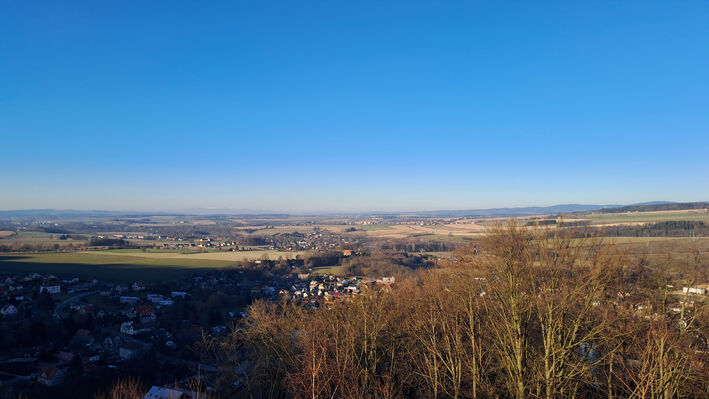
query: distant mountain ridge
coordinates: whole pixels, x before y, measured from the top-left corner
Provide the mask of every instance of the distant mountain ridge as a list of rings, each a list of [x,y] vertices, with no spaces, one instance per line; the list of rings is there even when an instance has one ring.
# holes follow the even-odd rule
[[[123,217],[132,216],[136,217],[145,216],[159,216],[176,215],[172,213],[160,212],[143,212],[121,211],[93,210],[68,210],[46,209],[30,209],[26,210],[0,210],[0,218],[24,218],[33,217],[38,218],[42,217],[53,218],[84,217]]]

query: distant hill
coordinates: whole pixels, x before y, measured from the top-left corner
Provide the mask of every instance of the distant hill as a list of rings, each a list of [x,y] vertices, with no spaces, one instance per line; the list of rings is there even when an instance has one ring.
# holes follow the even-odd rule
[[[112,218],[119,217],[123,218],[132,217],[169,216],[185,217],[188,216],[234,216],[255,217],[288,217],[288,214],[264,211],[260,211],[217,209],[193,209],[181,211],[165,212],[137,211],[88,210],[67,210],[45,209],[31,209],[27,210],[0,210],[0,219],[36,219],[40,218],[55,219],[80,218]]]

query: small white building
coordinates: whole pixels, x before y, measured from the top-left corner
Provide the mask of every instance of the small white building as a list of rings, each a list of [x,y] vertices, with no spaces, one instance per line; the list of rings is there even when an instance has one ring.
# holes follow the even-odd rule
[[[147,294],[146,299],[149,301],[157,304],[158,303],[165,298],[163,295],[157,294]]]
[[[131,335],[136,335],[149,332],[153,329],[152,328],[140,326],[136,325],[133,321],[129,321],[121,324],[120,332],[124,334]]]
[[[393,277],[383,277],[375,282],[382,284],[394,284],[395,280],[395,277],[391,276]]]
[[[707,289],[703,288],[691,287],[683,287],[682,291],[686,294],[686,293],[698,295],[706,295],[707,293]]]

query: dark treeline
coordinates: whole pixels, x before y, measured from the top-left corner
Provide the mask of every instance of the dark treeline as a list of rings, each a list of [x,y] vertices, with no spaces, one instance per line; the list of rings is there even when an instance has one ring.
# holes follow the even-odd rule
[[[538,226],[554,226],[558,225],[564,227],[583,227],[588,226],[592,223],[588,220],[570,221],[572,222],[566,221],[562,221],[558,222],[557,219],[536,219],[528,222],[525,224],[529,227]]]
[[[206,361],[222,364],[215,386],[216,397],[275,398],[642,398],[708,397],[709,377],[709,310],[699,301],[689,303],[687,296],[670,293],[670,271],[660,268],[650,269],[645,262],[622,257],[600,239],[574,240],[562,230],[553,235],[512,225],[492,230],[477,250],[461,251],[454,261],[444,267],[421,269],[386,290],[373,286],[351,301],[337,301],[314,312],[286,301],[279,303],[259,301],[250,306],[246,320],[226,339],[207,339],[201,352]],[[690,284],[706,272],[706,265],[697,259],[674,273]]]
[[[431,256],[400,251],[391,251],[374,250],[365,252],[363,255],[344,259],[342,263],[344,268],[343,275],[365,276],[378,278],[388,276],[412,276],[415,270],[420,269],[433,268],[436,264],[436,258]]]
[[[34,244],[26,243],[21,245],[11,244],[0,244],[0,253],[4,253],[17,252],[22,253],[45,252],[52,252],[69,251],[93,249],[102,249],[106,248],[113,249],[134,249],[139,247],[123,239],[101,238],[94,238],[87,240],[81,237],[63,234],[58,236],[58,239],[64,241],[71,239],[73,241],[66,244]]]
[[[186,224],[164,225],[152,225],[155,223],[142,223],[138,225],[124,221],[93,221],[89,222],[75,221],[65,221],[58,226],[27,223],[22,226],[22,231],[31,232],[40,232],[54,234],[78,234],[91,235],[109,231],[113,233],[129,233],[138,230],[147,235],[160,235],[190,239],[197,239],[206,236],[217,236],[229,238],[235,238],[243,234],[234,228],[235,223],[229,224],[218,221],[214,224],[197,226]],[[18,225],[0,222],[0,230],[18,231]]]
[[[93,238],[88,241],[88,247],[106,247],[114,249],[133,248],[138,248],[129,242],[123,239],[101,238]]]
[[[0,244],[0,253],[29,253],[69,251],[88,249],[87,242],[89,241],[83,241],[78,243],[74,242],[66,245],[52,244],[30,244],[28,243],[20,245],[10,244],[12,245]]]
[[[244,235],[236,237],[236,241],[239,245],[254,246],[268,245],[270,243],[270,239],[266,236],[252,235]]]
[[[709,209],[709,202],[693,202],[689,203],[673,203],[661,204],[639,205],[635,205],[612,208],[604,208],[598,211],[602,213],[614,213],[637,212],[666,211],[681,210],[704,209]]]
[[[382,242],[379,246],[382,250],[404,251],[409,252],[447,252],[452,251],[458,248],[460,244],[452,241],[447,241],[424,239],[417,239],[411,238],[409,239],[401,239]]]

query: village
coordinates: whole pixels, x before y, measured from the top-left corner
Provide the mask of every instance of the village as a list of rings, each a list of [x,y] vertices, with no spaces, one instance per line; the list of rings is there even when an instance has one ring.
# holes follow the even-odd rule
[[[201,362],[196,347],[205,334],[216,337],[227,335],[238,321],[245,316],[246,306],[256,299],[289,300],[301,306],[314,309],[355,296],[368,289],[390,289],[395,277],[370,278],[312,274],[303,269],[302,264],[294,262],[289,268],[276,273],[261,269],[258,260],[254,269],[232,269],[197,273],[189,278],[171,282],[136,282],[124,284],[94,279],[64,278],[31,272],[24,274],[3,274],[0,284],[0,385],[5,389],[39,393],[69,385],[78,378],[104,380],[124,375],[143,375],[156,383],[155,389],[180,389],[173,385],[176,378],[185,383],[193,379],[195,370],[205,373],[216,371],[215,366]],[[344,250],[344,256],[351,256],[352,251]]]
[[[332,275],[315,276],[312,280],[307,273],[298,275],[298,281],[291,285],[289,290],[283,289],[278,293],[296,302],[308,307],[319,308],[320,306],[325,305],[337,300],[344,299],[360,294],[363,289],[381,289],[388,290],[395,281],[395,277],[383,277],[379,279],[357,277],[343,278]]]
[[[356,244],[360,241],[353,239],[346,239],[340,234],[325,230],[316,229],[312,231],[283,233],[274,234],[268,237],[217,236],[207,235],[202,235],[197,238],[193,236],[169,235],[156,234],[152,235],[119,234],[103,235],[97,235],[94,239],[103,240],[127,240],[127,242],[138,239],[146,248],[150,242],[153,248],[166,249],[174,249],[200,251],[208,250],[229,251],[235,252],[240,251],[250,251],[262,249],[291,251],[308,250],[321,251],[336,248],[344,244]]]

